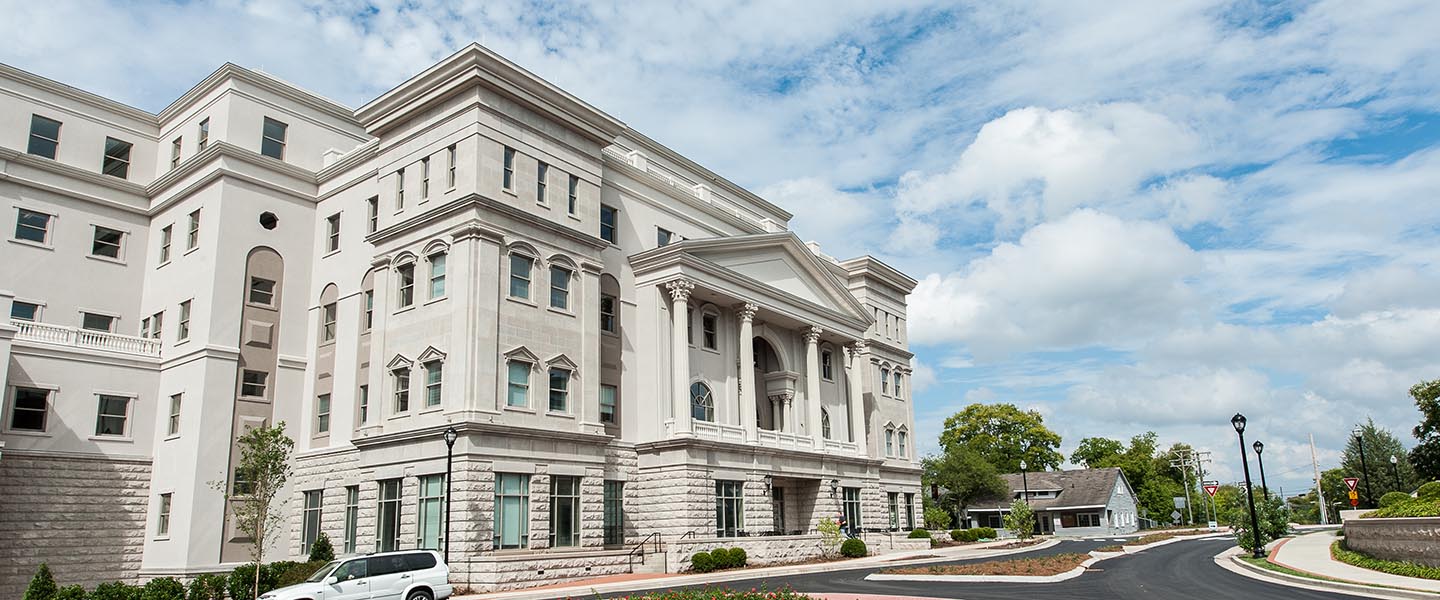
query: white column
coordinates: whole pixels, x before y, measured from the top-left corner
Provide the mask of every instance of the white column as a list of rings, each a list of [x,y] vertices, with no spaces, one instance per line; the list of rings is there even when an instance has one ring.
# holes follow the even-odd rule
[[[806,379],[805,383],[808,427],[816,450],[825,450],[825,441],[821,424],[820,377],[820,369],[818,349],[818,341],[822,331],[819,327],[810,327],[804,333],[804,338],[806,345]]]
[[[867,447],[867,439],[865,434],[864,407],[862,376],[861,346],[864,342],[860,341],[846,348],[847,364],[847,385],[849,400],[849,418],[851,437],[857,448],[857,454],[861,456],[868,456]]]
[[[798,434],[798,430],[794,408],[794,392],[785,391],[780,395],[782,406],[782,421],[783,425],[782,429],[785,433],[794,434]]]
[[[744,429],[747,442],[754,443],[758,441],[756,414],[758,397],[756,387],[753,350],[753,320],[758,308],[755,304],[745,303],[735,307],[740,322],[739,343],[739,392],[737,396],[741,424]]]
[[[671,314],[672,320],[672,370],[673,436],[692,436],[691,412],[689,406],[689,381],[690,375],[688,333],[688,300],[694,287],[693,282],[685,279],[678,279],[665,284],[672,298]]]

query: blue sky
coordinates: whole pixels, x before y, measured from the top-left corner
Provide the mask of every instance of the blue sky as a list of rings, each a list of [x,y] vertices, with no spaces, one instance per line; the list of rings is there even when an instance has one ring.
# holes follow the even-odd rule
[[[160,109],[225,61],[257,68],[355,107],[461,47],[476,40],[797,214],[792,228],[836,256],[873,253],[923,281],[911,300],[912,342],[917,353],[916,410],[922,450],[931,449],[942,419],[971,401],[1008,401],[1042,411],[1069,451],[1085,436],[1129,437],[1148,430],[1215,451],[1220,478],[1238,473],[1228,417],[1241,409],[1252,419],[1252,436],[1266,440],[1270,479],[1290,490],[1308,486],[1309,434],[1315,434],[1322,462],[1335,462],[1346,430],[1368,416],[1413,444],[1407,433],[1418,417],[1405,391],[1420,379],[1440,377],[1440,198],[1440,4],[1429,2],[1096,2],[1042,3],[822,2],[587,3],[230,1],[170,3],[45,2],[9,7],[0,60],[152,111]]]

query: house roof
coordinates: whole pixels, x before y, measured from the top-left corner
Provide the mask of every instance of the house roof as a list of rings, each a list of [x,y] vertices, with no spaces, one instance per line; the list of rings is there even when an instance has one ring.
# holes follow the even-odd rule
[[[1028,486],[1029,492],[1044,491],[1057,491],[1057,496],[1049,498],[1030,498],[1030,506],[1036,510],[1053,510],[1088,507],[1102,507],[1108,504],[1116,486],[1125,484],[1127,493],[1132,493],[1119,467],[1062,471],[1031,472],[1024,475],[1017,473],[1000,475],[1012,493],[1008,497],[984,499],[973,504],[982,511],[987,506],[1006,506]]]

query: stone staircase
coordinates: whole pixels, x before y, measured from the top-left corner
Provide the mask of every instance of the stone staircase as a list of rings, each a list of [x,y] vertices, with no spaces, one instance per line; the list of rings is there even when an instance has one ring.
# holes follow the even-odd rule
[[[633,574],[663,574],[668,572],[667,567],[668,558],[665,543],[641,543],[633,548],[634,554],[631,564]]]

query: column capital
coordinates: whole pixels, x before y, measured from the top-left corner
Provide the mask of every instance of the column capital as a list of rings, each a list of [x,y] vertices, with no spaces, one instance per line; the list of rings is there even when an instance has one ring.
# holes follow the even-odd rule
[[[794,399],[794,393],[787,391],[768,396],[769,400],[782,402],[788,404]]]
[[[669,292],[673,301],[687,301],[696,285],[688,279],[682,278],[678,278],[667,282],[664,285]]]
[[[807,344],[814,344],[818,342],[819,338],[823,331],[820,327],[812,326],[803,331],[803,335]]]
[[[866,340],[857,340],[848,345],[847,349],[854,355],[865,353],[868,349],[869,342]]]
[[[751,303],[741,303],[735,305],[734,309],[742,322],[752,322],[758,311],[758,305]]]

